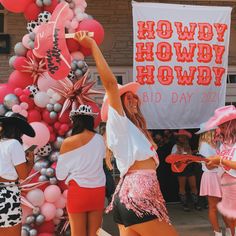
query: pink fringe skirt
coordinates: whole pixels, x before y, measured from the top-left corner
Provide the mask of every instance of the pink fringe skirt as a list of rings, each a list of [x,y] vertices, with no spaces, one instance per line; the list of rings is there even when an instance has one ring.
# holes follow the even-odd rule
[[[222,196],[222,200],[217,206],[220,213],[228,218],[232,219],[236,219],[236,178],[229,175],[230,174],[224,173],[221,179]]]
[[[222,193],[220,183],[220,178],[217,172],[203,172],[201,180],[200,189],[200,196],[209,196],[221,198],[222,197]]]
[[[155,170],[134,170],[136,171],[131,171],[127,173],[124,177],[120,179],[113,197],[112,201],[108,207],[107,206],[106,213],[107,213],[113,209],[113,205],[115,196],[119,194],[120,201],[123,203],[128,210],[132,210],[138,217],[142,218],[145,214],[155,215],[160,221],[164,221],[170,223],[170,222],[164,200],[160,189]]]

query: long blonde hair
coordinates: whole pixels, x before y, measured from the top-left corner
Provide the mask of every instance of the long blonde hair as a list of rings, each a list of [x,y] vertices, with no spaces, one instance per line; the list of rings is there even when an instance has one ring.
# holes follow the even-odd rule
[[[235,119],[224,123],[225,127],[226,125],[227,127],[224,133],[222,131],[222,136],[223,140],[222,140],[224,144],[232,145],[236,143],[236,119]],[[219,129],[220,127],[222,125],[219,125]]]
[[[205,132],[201,134],[200,133],[199,144],[199,148],[202,142],[205,142],[211,146],[215,148],[216,146],[216,142],[215,137],[216,131],[214,130],[210,130]]]
[[[128,109],[126,107],[124,103],[125,93],[121,96],[121,100],[124,111],[127,117],[131,120],[133,124],[139,128],[144,134],[149,141],[153,143],[154,143],[153,139],[151,135],[147,129],[147,127],[145,119],[142,113],[141,114],[140,105],[140,101],[139,97],[135,94],[132,95],[138,100],[137,109],[137,113],[135,114],[130,113]]]

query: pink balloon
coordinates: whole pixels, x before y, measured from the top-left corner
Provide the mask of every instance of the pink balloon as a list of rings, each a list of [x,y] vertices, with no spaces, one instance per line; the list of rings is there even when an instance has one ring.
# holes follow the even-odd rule
[[[80,60],[84,60],[84,56],[82,52],[76,51],[78,52],[75,52],[71,53],[72,60],[73,59]]]
[[[13,88],[10,84],[6,83],[7,84],[0,84],[0,103],[3,103],[4,98],[7,94],[14,93],[14,86]]]
[[[63,193],[63,196],[66,200],[67,198],[68,190],[65,190]]]
[[[16,104],[17,105],[13,105],[12,107],[12,111],[16,113],[20,113],[22,109],[21,108],[20,106]]]
[[[29,85],[32,85],[33,83],[33,79],[29,73],[19,72],[21,71],[15,70],[10,74],[10,76],[8,82],[9,83],[11,87],[18,88],[24,88]]]
[[[15,13],[20,13],[24,11],[28,4],[29,4],[34,0],[13,0],[15,1],[7,0],[1,0],[0,3],[8,10]]]
[[[26,217],[32,214],[32,209],[22,204],[22,206],[21,204],[23,214],[22,217],[22,222],[24,225]]]
[[[39,148],[42,147],[48,143],[50,137],[50,133],[49,130],[45,124],[40,122],[33,122],[29,124],[33,127],[33,128],[35,132],[36,136],[35,137],[31,137],[24,135],[23,134],[22,140],[23,138],[23,143],[28,146],[34,145],[32,144],[38,145]]]
[[[23,70],[25,69],[24,66],[27,66],[27,61],[26,57],[20,56],[16,58],[13,64],[13,65],[16,70]]]
[[[47,92],[47,90],[51,87],[55,87],[61,89],[62,89],[62,86],[55,80],[51,78],[47,72],[46,72],[42,74],[43,75],[39,77],[38,80],[37,84],[40,91],[44,91]]]
[[[22,41],[23,44],[25,48],[30,49],[31,49],[29,46],[29,40],[30,42],[29,35],[30,34],[27,34],[23,36]]]
[[[45,220],[48,221],[52,220],[55,216],[56,214],[56,208],[54,204],[46,202],[47,203],[44,203],[41,207],[41,215],[42,213],[45,217]]]
[[[61,196],[61,192],[60,188],[56,185],[51,185],[47,187],[44,191],[45,200],[48,202],[53,203],[54,203],[59,200],[59,199]]]
[[[44,194],[42,190],[38,189],[34,189],[30,191],[29,191],[26,196],[27,198],[34,206],[38,206],[39,207],[43,205],[45,201]]]
[[[55,206],[58,208],[59,208],[63,209],[66,205],[66,200],[63,196],[63,195],[55,202]]]

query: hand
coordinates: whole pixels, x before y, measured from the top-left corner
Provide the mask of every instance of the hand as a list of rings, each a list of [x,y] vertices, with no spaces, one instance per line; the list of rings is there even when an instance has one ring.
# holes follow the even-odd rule
[[[213,156],[206,159],[206,164],[207,168],[211,169],[217,167],[220,163],[220,156]]]
[[[82,47],[91,49],[95,42],[96,41],[92,38],[88,36],[88,32],[86,31],[80,31],[75,33],[75,38],[79,43]]]
[[[26,154],[26,158],[29,162],[33,162],[34,160],[34,152],[33,151],[31,152],[27,152]]]

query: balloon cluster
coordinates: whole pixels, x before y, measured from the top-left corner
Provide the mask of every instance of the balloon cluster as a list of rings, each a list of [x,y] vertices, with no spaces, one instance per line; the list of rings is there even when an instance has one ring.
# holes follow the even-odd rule
[[[61,1],[69,3],[68,20],[65,24],[65,32],[73,33],[77,31],[84,30],[94,33],[94,38],[97,43],[101,44],[104,38],[104,30],[101,24],[85,12],[87,4],[84,0],[16,0],[12,1],[6,0],[1,0],[1,4],[9,11],[17,13],[23,13],[27,21],[27,27],[28,33],[22,37],[22,41],[17,43],[14,47],[14,54],[9,60],[9,65],[13,70],[5,84],[0,84],[0,115],[5,115],[10,112],[14,112],[19,113],[26,117],[28,121],[35,130],[36,136],[32,138],[24,135],[22,138],[24,146],[28,147],[36,143],[38,147],[35,153],[35,163],[31,175],[32,177],[26,185],[31,187],[22,191],[23,223],[22,236],[51,236],[57,233],[59,229],[64,228],[64,234],[69,236],[69,231],[60,225],[67,219],[67,215],[65,207],[67,190],[64,181],[57,180],[55,174],[55,169],[60,147],[65,138],[71,134],[71,129],[72,125],[69,117],[69,113],[71,106],[71,98],[76,97],[79,102],[84,102],[92,106],[93,112],[100,113],[99,107],[89,98],[89,94],[96,94],[96,91],[92,89],[93,82],[90,81],[88,73],[88,66],[84,58],[92,53],[82,46],[75,40],[70,38],[66,40],[66,44],[71,57],[71,70],[67,77],[61,80],[55,80],[50,76],[45,58],[40,57],[34,52],[38,27],[45,27],[50,19],[56,11],[55,9]],[[101,119],[99,114],[95,120],[95,128],[99,124]]]

